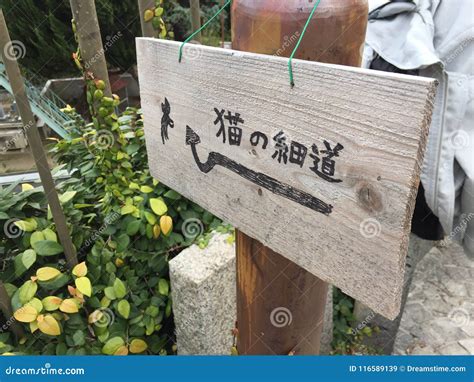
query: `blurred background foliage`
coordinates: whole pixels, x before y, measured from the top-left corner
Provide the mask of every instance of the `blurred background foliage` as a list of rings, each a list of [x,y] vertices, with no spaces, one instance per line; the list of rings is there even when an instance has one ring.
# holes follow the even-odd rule
[[[58,78],[77,75],[77,71],[71,58],[71,54],[76,50],[76,44],[70,25],[72,16],[68,0],[0,0],[0,6],[3,10],[6,18],[12,39],[21,41],[26,46],[26,56],[21,60],[21,64],[40,77],[51,78]],[[137,0],[124,0],[120,1],[106,0],[96,0],[96,5],[102,37],[104,44],[115,36],[120,36],[106,51],[107,61],[111,68],[118,68],[124,71],[128,70],[136,63],[135,42],[135,37],[141,36],[140,24]],[[191,32],[191,26],[189,6],[189,0],[165,0],[165,22],[169,25],[168,30],[174,30],[176,40],[181,41]],[[217,45],[220,41],[220,23],[217,19],[203,34],[205,44]],[[219,8],[220,1],[201,0],[202,19],[206,20],[214,14]],[[225,11],[226,25],[226,39],[230,39],[230,19]]]

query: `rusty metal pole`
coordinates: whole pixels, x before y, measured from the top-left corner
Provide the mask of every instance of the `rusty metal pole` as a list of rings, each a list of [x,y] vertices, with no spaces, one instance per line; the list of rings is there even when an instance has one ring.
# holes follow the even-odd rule
[[[287,354],[319,354],[321,333],[328,285],[321,280],[245,234],[237,230],[237,317],[238,335],[237,346],[239,354],[247,355],[270,354],[282,355]],[[232,8],[232,49],[289,57],[294,48],[306,21],[315,3],[311,0],[288,0],[284,2],[269,0],[234,0]],[[368,5],[367,0],[322,0],[313,18],[296,56],[301,59],[354,66],[360,66],[367,23]],[[297,242],[294,251],[298,250]]]
[[[31,109],[26,92],[23,79],[21,75],[18,63],[15,56],[8,53],[10,44],[12,44],[2,10],[0,10],[0,50],[2,58],[15,100],[17,104],[22,121],[24,130],[26,134],[45,193],[52,213],[59,239],[63,247],[69,268],[77,264],[77,255],[70,236],[66,221],[49,167],[39,132],[37,128],[36,121]]]

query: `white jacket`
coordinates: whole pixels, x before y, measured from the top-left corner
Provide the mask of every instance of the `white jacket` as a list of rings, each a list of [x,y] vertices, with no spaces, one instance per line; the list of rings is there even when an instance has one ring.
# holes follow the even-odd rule
[[[447,240],[455,239],[462,242],[466,253],[474,258],[474,0],[435,0],[397,1],[369,0],[371,12],[377,7],[378,19],[369,21],[366,43],[364,66],[368,67],[372,58],[377,54],[391,64],[403,70],[420,69],[420,75],[438,78],[440,82],[436,102],[421,179],[424,187],[426,200],[431,209],[438,217],[447,235]],[[386,3],[391,3],[381,8],[379,6]]]

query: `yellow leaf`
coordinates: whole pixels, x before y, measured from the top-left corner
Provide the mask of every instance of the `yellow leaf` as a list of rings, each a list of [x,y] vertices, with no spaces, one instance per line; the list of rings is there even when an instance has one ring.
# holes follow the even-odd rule
[[[101,321],[104,316],[103,310],[97,309],[89,315],[88,319],[88,323],[91,324],[93,324],[99,321]]]
[[[90,280],[86,277],[80,277],[75,280],[75,284],[77,288],[78,291],[85,295],[89,297],[92,295],[92,288]]]
[[[21,186],[22,188],[22,192],[34,189],[34,188],[31,184],[25,183]]]
[[[62,273],[58,270],[54,268],[50,267],[42,267],[44,268],[39,268],[36,273],[36,275],[39,281],[48,281],[53,279]]]
[[[74,299],[64,299],[60,305],[59,310],[65,313],[76,313],[79,311],[79,307],[77,301]]]
[[[133,339],[130,344],[129,349],[131,353],[136,354],[144,352],[148,347],[147,344],[144,340],[138,339]]]
[[[36,320],[34,321],[29,323],[30,331],[32,333],[34,333],[37,329],[38,331],[38,324]]]
[[[55,336],[56,336],[61,334],[61,330],[59,324],[55,318],[51,315],[42,315],[38,316],[38,327],[41,332],[48,335]]]
[[[160,218],[160,226],[162,233],[166,236],[172,231],[173,227],[173,222],[171,217],[166,215]]]
[[[158,198],[153,198],[155,199],[150,199],[150,206],[154,213],[159,216],[164,215],[168,210],[167,206],[163,200]]]
[[[74,267],[72,271],[72,274],[78,277],[81,277],[86,276],[87,272],[87,267],[85,262],[81,262]]]
[[[132,205],[126,205],[121,208],[121,215],[125,215],[133,213],[136,211],[136,207]]]
[[[124,345],[120,347],[115,351],[114,355],[122,356],[127,355],[128,355],[128,350],[126,346]]]
[[[38,315],[38,312],[33,306],[29,305],[25,305],[17,310],[14,314],[14,317],[17,321],[25,323],[29,323],[35,321]]]
[[[58,297],[54,296],[47,296],[49,297],[45,297],[42,301],[43,306],[46,311],[53,311],[58,310],[62,302],[62,299]]]
[[[156,223],[153,227],[153,238],[156,239],[160,236],[161,230],[160,226],[157,224]]]
[[[144,185],[146,186],[140,186],[140,191],[143,193],[150,193],[154,191],[154,189],[149,186]]]

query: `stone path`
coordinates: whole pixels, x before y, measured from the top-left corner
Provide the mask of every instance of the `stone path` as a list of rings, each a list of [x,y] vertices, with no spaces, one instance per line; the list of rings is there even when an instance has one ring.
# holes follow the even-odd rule
[[[396,340],[394,354],[426,354],[459,355],[474,354],[474,262],[468,259],[459,246],[452,244],[447,247],[433,248],[418,265],[416,269],[401,324]]]

